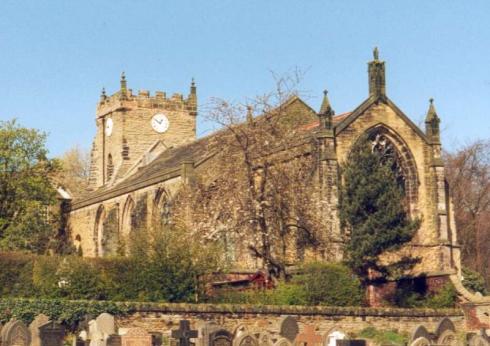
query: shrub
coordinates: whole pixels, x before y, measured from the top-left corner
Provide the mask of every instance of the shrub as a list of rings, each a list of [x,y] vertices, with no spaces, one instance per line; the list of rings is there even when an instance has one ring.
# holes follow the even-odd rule
[[[485,285],[485,281],[482,275],[479,273],[468,268],[464,267],[462,269],[463,280],[462,281],[464,287],[473,292],[479,292],[483,295],[487,295],[487,291]]]
[[[429,292],[423,279],[424,278],[414,278],[416,279],[407,280],[399,284],[392,300],[393,304],[399,307],[408,308],[424,307],[429,308],[451,308],[455,306],[457,299],[457,293],[453,285],[449,282],[444,285],[438,292],[434,293]]]
[[[340,264],[334,264],[314,263],[305,266],[302,274],[297,276],[290,282],[280,282],[275,289],[267,290],[254,290],[248,291],[224,290],[220,292],[215,296],[210,298],[210,301],[217,303],[242,304],[271,305],[319,305],[342,306],[359,306],[363,300],[363,292],[359,281],[348,268]]]
[[[304,273],[294,280],[304,286],[306,304],[313,305],[350,306],[357,306],[361,304],[364,296],[359,279],[353,274],[349,268],[341,264],[335,263],[314,263],[304,266]]]

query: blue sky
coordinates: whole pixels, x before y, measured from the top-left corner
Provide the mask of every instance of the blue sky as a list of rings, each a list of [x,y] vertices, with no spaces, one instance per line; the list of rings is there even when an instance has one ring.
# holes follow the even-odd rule
[[[328,87],[330,99],[337,113],[352,110],[367,97],[367,63],[372,57],[372,47],[379,46],[381,59],[387,61],[387,94],[416,124],[422,121],[428,106],[428,98],[433,97],[442,122],[444,146],[450,149],[475,138],[490,138],[490,1],[288,1],[282,0],[208,1],[50,0],[42,1],[0,0],[0,120],[16,117],[22,125],[41,129],[49,133],[48,146],[52,155],[58,155],[76,144],[89,149],[95,130],[95,107],[103,85],[110,94],[117,90],[121,70],[126,72],[129,87],[134,90],[143,89],[187,93],[191,78],[196,78],[200,103],[205,103],[211,97],[239,100],[271,90],[274,84],[271,73],[285,74],[297,67],[307,72],[300,86],[307,96],[307,103],[318,109],[323,89]],[[202,135],[212,126],[199,119],[197,132]]]

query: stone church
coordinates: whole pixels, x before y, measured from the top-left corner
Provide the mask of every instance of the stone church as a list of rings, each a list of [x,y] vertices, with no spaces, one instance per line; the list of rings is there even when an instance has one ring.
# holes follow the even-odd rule
[[[134,92],[128,88],[124,74],[120,82],[120,90],[108,97],[103,91],[96,110],[96,132],[91,151],[90,192],[71,201],[68,223],[73,243],[87,257],[107,256],[116,253],[116,239],[109,234],[117,234],[117,239],[126,239],[135,228],[147,225],[156,218],[168,217],[168,202],[191,177],[205,170],[211,157],[207,143],[213,135],[198,139],[196,135],[196,119],[199,113],[196,87],[193,80],[187,97],[177,93],[169,97],[159,90],[152,95],[147,91]],[[380,60],[376,49],[373,60],[368,63],[368,94],[366,99],[347,113],[335,115],[325,92],[321,108],[317,113],[297,96],[287,101],[291,112],[305,114],[311,119],[304,136],[316,137],[322,152],[318,161],[318,175],[316,183],[324,187],[318,198],[329,207],[324,208],[322,217],[328,218],[334,225],[328,232],[340,232],[337,210],[338,200],[339,170],[357,139],[367,134],[374,146],[382,146],[393,151],[402,177],[410,216],[421,218],[421,225],[412,241],[403,250],[423,260],[416,270],[429,276],[445,276],[460,272],[460,258],[449,188],[441,155],[440,120],[431,99],[429,106],[424,129],[420,129],[387,95],[385,72],[385,62]]]

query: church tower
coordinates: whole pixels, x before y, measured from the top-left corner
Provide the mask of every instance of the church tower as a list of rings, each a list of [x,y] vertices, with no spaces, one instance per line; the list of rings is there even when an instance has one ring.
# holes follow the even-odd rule
[[[185,98],[180,94],[175,94],[168,99],[165,92],[157,91],[153,97],[147,90],[140,90],[137,95],[133,94],[132,90],[127,88],[127,82],[123,72],[120,82],[120,90],[108,97],[103,89],[96,111],[96,123],[97,131],[92,145],[90,174],[89,183],[92,190],[105,186],[110,186],[134,172],[137,168],[145,165],[166,149],[196,140],[197,95],[194,80],[191,84],[189,95]]]

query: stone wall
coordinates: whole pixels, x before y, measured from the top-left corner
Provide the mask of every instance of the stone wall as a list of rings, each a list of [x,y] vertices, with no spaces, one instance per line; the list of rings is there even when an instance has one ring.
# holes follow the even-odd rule
[[[297,320],[300,332],[304,330],[306,326],[313,326],[317,334],[324,336],[334,331],[338,331],[353,336],[368,327],[373,327],[379,330],[391,330],[410,335],[420,324],[430,331],[435,331],[439,323],[444,317],[448,317],[454,324],[457,332],[462,332],[466,329],[463,313],[460,309],[410,309],[376,308],[322,307],[284,306],[264,306],[189,304],[150,304],[139,307],[132,315],[117,318],[118,328],[141,327],[150,332],[159,332],[168,337],[171,330],[178,328],[179,320],[186,319],[191,320],[191,328],[200,329],[205,323],[214,323],[234,334],[240,328],[246,329],[250,331],[259,329],[273,336],[279,333],[279,324],[285,316],[292,316]]]

